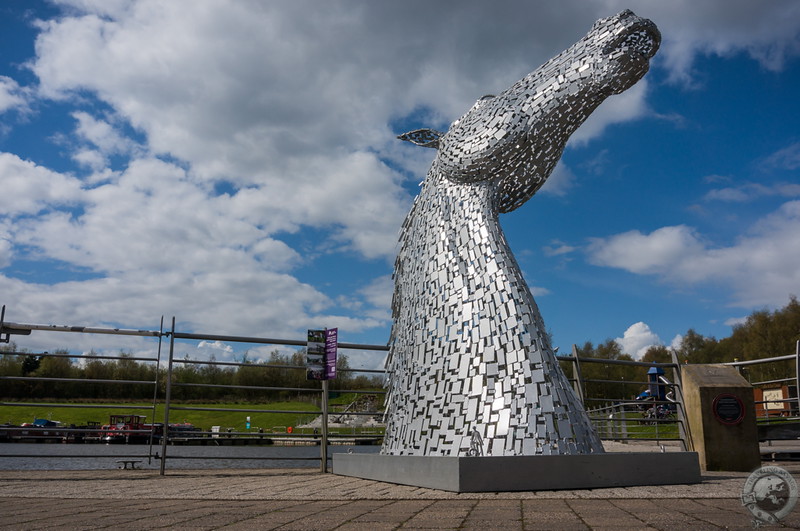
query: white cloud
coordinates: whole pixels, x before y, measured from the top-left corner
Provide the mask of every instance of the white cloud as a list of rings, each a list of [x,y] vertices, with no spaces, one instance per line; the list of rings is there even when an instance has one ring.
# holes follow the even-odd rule
[[[611,0],[588,9],[580,3],[554,7],[521,3],[499,14],[482,4],[424,6],[427,17],[412,16],[414,8],[380,4],[353,5],[339,2],[310,6],[303,2],[289,4],[190,2],[141,1],[128,4],[76,0],[62,2],[72,7],[74,15],[42,23],[33,70],[39,77],[41,95],[64,98],[76,91],[89,90],[109,105],[118,116],[146,135],[149,149],[190,163],[194,177],[210,180],[220,179],[247,186],[247,195],[263,195],[269,199],[239,198],[277,208],[269,222],[294,231],[299,225],[336,226],[341,241],[367,256],[390,256],[396,229],[410,199],[398,186],[402,176],[378,163],[381,154],[397,161],[398,144],[387,124],[393,119],[424,107],[444,125],[462,113],[481,94],[502,89],[583,35],[595,19],[624,8]],[[622,95],[609,98],[572,137],[571,143],[582,144],[600,134],[609,124],[636,119],[646,114],[647,79]],[[106,122],[78,112],[79,132],[105,155],[125,144]],[[728,28],[740,31],[743,21],[778,20],[775,10],[749,9],[738,1],[718,30],[722,40]],[[636,2],[630,7],[668,27],[687,24],[685,13]],[[571,172],[561,165],[544,189],[558,195],[572,184]],[[95,170],[101,160],[96,152],[82,150],[75,157]],[[690,25],[703,41],[689,40],[704,49],[709,28]],[[336,208],[312,208],[322,195],[330,198]],[[761,44],[763,35],[747,31],[744,35]]]
[[[391,305],[394,288],[394,284],[391,275],[385,275],[372,280],[368,285],[359,290],[359,295],[372,307],[365,310],[366,314],[373,318],[382,320],[388,323],[391,319]]]
[[[748,318],[747,316],[742,316],[744,317],[733,317],[726,320],[724,322],[725,325],[733,327],[739,325],[745,324]]]
[[[148,137],[151,149],[190,162],[198,175],[211,180],[221,176],[245,184],[282,178],[285,165],[295,157],[330,155],[342,149],[384,151],[397,132],[386,128],[387,121],[425,107],[441,128],[461,114],[483,93],[501,90],[582,36],[594,20],[594,13],[572,18],[545,6],[516,5],[519,16],[505,13],[488,17],[488,5],[424,6],[428,17],[412,17],[413,8],[375,4],[360,5],[358,9],[347,3],[332,2],[311,8],[303,2],[278,5],[247,1],[224,6],[213,2],[167,3],[142,0],[128,9],[48,21],[37,42],[38,57],[32,66],[41,80],[41,93],[49,97],[64,97],[78,90],[91,90]],[[577,143],[597,135],[609,123],[633,119],[643,114],[645,81],[623,95],[609,100],[573,138]],[[100,10],[93,2],[72,2],[77,8]],[[496,47],[486,46],[486,38],[498,41]],[[502,29],[502,35],[490,33]]]
[[[13,259],[14,254],[12,242],[13,237],[11,232],[12,224],[10,220],[4,220],[0,217],[0,268],[4,268],[11,264]]]
[[[690,78],[692,59],[699,53],[745,50],[772,69],[796,52],[796,34],[786,32],[793,4],[777,1],[765,6],[739,0],[726,4],[725,13],[682,0],[680,9],[642,1],[549,4],[511,1],[503,10],[484,2],[437,3],[265,2],[59,0],[65,15],[42,23],[30,67],[38,79],[36,96],[72,106],[76,126],[64,144],[77,164],[94,172],[82,180],[0,152],[0,214],[8,224],[0,242],[0,265],[10,262],[18,245],[34,250],[34,258],[59,260],[88,272],[91,280],[38,284],[0,275],[0,291],[10,300],[25,301],[24,316],[38,321],[61,320],[67,307],[74,322],[152,322],[155,314],[174,313],[191,327],[244,333],[290,334],[324,320],[354,331],[383,323],[390,293],[384,276],[357,293],[368,313],[362,318],[336,315],[326,294],[297,278],[294,268],[308,258],[280,238],[309,226],[333,237],[336,251],[349,251],[370,259],[393,256],[398,229],[412,199],[403,187],[408,174],[420,181],[433,152],[413,149],[395,140],[391,124],[415,114],[425,114],[431,127],[445,128],[481,95],[502,90],[582,36],[597,18],[629,7],[661,25],[666,40],[655,63],[668,67],[676,79]],[[774,234],[762,227],[726,252],[709,248],[689,227],[667,227],[648,235],[633,233],[596,241],[591,254],[598,263],[671,278],[674,273],[700,282],[740,256],[741,275],[774,271],[743,252],[764,246],[792,244],[788,213],[776,214]],[[646,80],[624,94],[608,100],[576,134],[572,143],[582,144],[602,133],[608,125],[648,115]],[[0,76],[0,112],[25,106],[34,89]],[[562,195],[574,182],[572,171],[561,163],[543,190]],[[774,158],[788,168],[794,159],[791,150]],[[113,171],[106,166],[114,155],[127,160]],[[783,270],[770,283],[776,287],[788,278]],[[561,245],[552,252],[565,255],[570,246]],[[647,253],[628,252],[627,243]]]
[[[391,275],[386,275],[375,279],[367,286],[359,290],[364,296],[365,300],[374,306],[379,307],[384,307],[388,308],[391,303],[393,292],[393,281]]]
[[[639,15],[654,19],[665,38],[657,61],[668,69],[673,80],[693,84],[698,74],[691,69],[698,54],[710,54],[729,56],[739,52],[745,52],[767,69],[780,70],[789,59],[800,55],[800,35],[797,31],[797,21],[800,14],[800,5],[793,0],[777,0],[767,3],[744,0],[730,0],[723,2],[697,2],[690,0],[675,0],[668,3],[643,0],[605,0],[604,5],[611,11],[631,8]]]
[[[46,284],[29,283],[0,275],[0,289],[6,301],[24,301],[24,305],[15,305],[15,321],[60,323],[69,318],[69,324],[112,326],[119,322],[131,327],[142,326],[157,328],[158,315],[177,316],[179,330],[238,335],[254,335],[290,337],[315,323],[315,315],[328,304],[325,295],[289,276],[260,271],[252,267],[243,266],[217,272],[205,272],[190,276],[178,270],[163,273],[129,272],[97,279]],[[364,320],[352,319],[346,331],[357,331],[373,324]]]
[[[533,296],[538,297],[544,296],[548,295],[552,293],[549,289],[543,287],[535,286],[530,286],[530,289]]]
[[[0,237],[0,268],[6,267],[12,263],[13,253],[11,241],[5,238]]]
[[[623,352],[630,355],[635,359],[640,359],[651,346],[663,344],[658,335],[653,332],[648,325],[643,322],[637,322],[632,325],[624,332],[623,337],[614,339]]]
[[[569,190],[575,186],[576,176],[569,167],[560,160],[556,165],[554,169],[540,190],[540,193],[549,193],[558,196],[563,196],[567,194]]]
[[[112,124],[105,120],[98,119],[83,111],[77,111],[72,114],[77,123],[75,133],[76,137],[96,147],[96,151],[106,157],[110,155],[126,154],[132,151],[135,147],[135,143],[129,138],[124,136],[119,132],[115,128]]]
[[[78,13],[82,13],[88,11],[96,13],[101,16],[116,17],[125,13],[130,4],[129,0],[52,0],[56,3],[61,5],[68,10],[71,8]]]
[[[646,100],[648,81],[644,78],[622,94],[612,96],[605,100],[587,119],[570,138],[568,146],[575,146],[585,145],[588,141],[601,135],[607,127],[613,124],[628,122],[646,116],[649,112]]]
[[[553,240],[550,245],[544,247],[543,250],[544,254],[549,257],[562,255],[569,254],[577,250],[577,247],[571,246],[562,242],[558,240]]]
[[[14,79],[0,75],[0,114],[15,108],[23,108],[27,106],[25,92]]]
[[[679,351],[682,345],[683,339],[683,335],[681,334],[677,334],[672,340],[670,343],[670,347],[669,348],[674,351]]]
[[[104,169],[108,162],[107,157],[104,156],[99,150],[83,148],[75,151],[72,156],[72,159],[81,166],[89,168],[99,172]]]
[[[353,369],[378,370],[384,370],[387,355],[386,351],[345,349],[340,349],[338,354],[347,356],[349,366]],[[360,373],[365,376],[370,377],[381,376],[376,374],[364,373]],[[359,376],[357,372],[354,376]]]
[[[234,349],[229,345],[223,342],[219,341],[211,341],[201,340],[197,345],[197,349],[205,354],[216,354],[220,353],[224,355],[228,355],[233,352]]]
[[[668,273],[675,265],[684,261],[689,257],[702,254],[704,247],[693,229],[683,225],[660,228],[647,235],[637,230],[630,231],[609,237],[592,239],[588,249],[590,260],[593,264],[625,269],[631,272],[641,274]]]
[[[726,202],[747,202],[762,197],[776,196],[783,197],[795,197],[800,196],[800,184],[788,183],[776,183],[767,185],[760,183],[745,183],[735,187],[729,187],[711,190],[705,196],[705,200],[714,200]]]
[[[712,174],[703,177],[703,182],[711,184],[722,183],[730,183],[733,179],[727,175],[722,175]]]
[[[14,154],[0,152],[0,182],[2,182],[2,193],[0,193],[0,213],[9,216],[16,216],[22,214],[35,214],[54,205],[63,205],[74,204],[78,202],[81,194],[81,186],[80,181],[72,177],[54,172],[28,161],[24,161]]]
[[[800,168],[800,142],[795,142],[786,147],[779,150],[768,157],[765,161],[767,165],[788,170],[794,170]]]
[[[200,185],[192,183],[183,169],[157,160],[137,160],[115,181],[84,192],[81,215],[57,211],[19,220],[15,228],[15,242],[37,249],[37,254],[87,269],[102,278],[49,285],[27,284],[15,279],[0,277],[0,291],[11,300],[25,300],[26,313],[42,318],[54,318],[53,309],[71,307],[71,315],[77,322],[95,322],[99,317],[108,322],[147,322],[163,312],[173,313],[194,329],[218,330],[221,318],[230,334],[261,332],[289,334],[303,328],[331,303],[324,294],[281,271],[300,260],[296,252],[258,227],[244,220],[244,213],[237,210],[228,196],[211,197]],[[368,322],[353,318],[349,324],[353,329],[368,326]]]
[[[779,306],[785,303],[786,298],[800,283],[800,270],[795,265],[800,262],[800,201],[791,201],[784,204],[776,211],[761,220],[732,246],[715,248],[707,245],[694,230],[685,226],[664,227],[649,234],[632,231],[592,241],[588,248],[589,260],[596,265],[619,268],[638,274],[652,274],[680,286],[701,283],[716,283],[725,286],[732,294],[732,303],[746,308],[766,305]]]
[[[234,173],[245,180],[257,171],[258,163],[279,153],[316,152],[344,145],[362,148],[392,141],[385,120],[424,106],[446,126],[483,93],[500,90],[582,36],[596,18],[629,8],[654,19],[666,37],[658,58],[678,77],[688,77],[695,54],[747,51],[767,66],[779,68],[785,58],[800,53],[794,20],[798,9],[793,1],[774,1],[766,6],[746,0],[698,4],[685,0],[665,6],[641,0],[609,0],[595,4],[567,3],[557,6],[512,2],[505,11],[475,2],[434,5],[353,4],[346,2],[271,4],[242,1],[231,5],[212,2],[162,2],[146,0],[128,4],[77,0],[65,3],[86,14],[43,23],[34,70],[41,77],[43,94],[56,96],[80,89],[92,90],[149,135],[153,149],[193,162],[202,174]],[[608,100],[575,135],[573,142],[586,141],[611,123],[639,117],[645,110],[645,82],[622,95]],[[425,9],[426,17],[416,16],[417,9]]]
[[[41,79],[42,94],[62,98],[77,90],[92,90],[133,126],[145,133],[151,152],[168,154],[190,164],[193,178],[227,181],[245,187],[233,196],[235,204],[243,206],[251,221],[273,230],[297,230],[300,226],[331,227],[340,243],[371,258],[392,255],[398,229],[411,199],[400,187],[401,175],[380,162],[378,153],[386,143],[399,143],[385,125],[392,110],[393,94],[399,89],[384,69],[376,68],[384,54],[395,51],[382,41],[366,50],[354,38],[368,29],[359,26],[358,12],[318,6],[311,10],[249,2],[226,5],[193,2],[190,10],[174,3],[141,1],[107,19],[89,15],[49,22],[37,43],[39,56],[33,67]],[[85,113],[76,113],[79,136],[93,143],[104,156],[131,148],[106,120],[96,120]],[[101,160],[95,151],[80,150],[75,157],[93,170]],[[76,6],[85,8],[94,4],[79,2]],[[239,37],[230,39],[231,30]]]

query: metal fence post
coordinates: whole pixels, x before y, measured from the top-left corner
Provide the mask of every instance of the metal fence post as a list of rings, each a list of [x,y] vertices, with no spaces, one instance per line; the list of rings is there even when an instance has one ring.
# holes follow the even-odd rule
[[[796,372],[795,377],[796,393],[796,397],[798,404],[798,414],[800,414],[800,339],[796,342],[795,365],[795,370]],[[791,417],[791,410],[790,415]]]
[[[694,447],[692,437],[685,410],[685,404],[680,364],[676,353],[672,349],[671,354],[673,366],[674,386],[675,398],[677,405],[677,417],[679,432],[679,436],[682,442],[684,451],[694,451]]]
[[[171,385],[173,365],[175,330],[175,318],[173,315],[172,322],[172,327],[170,337],[170,343],[168,365],[165,388],[164,419],[162,430],[160,475],[165,475],[166,453],[167,441],[169,434],[169,416],[171,396]]]
[[[164,318],[162,314],[160,323],[158,344],[157,351],[157,360],[156,364],[154,388],[153,398],[152,419],[150,434],[148,444],[148,464],[150,464],[152,460],[152,451],[156,420],[156,414],[158,390],[158,381],[162,346]]]
[[[625,414],[625,408],[623,404],[617,403],[611,407],[611,420],[613,428],[613,433],[612,438],[615,440],[624,440],[626,437],[626,432],[625,425],[626,421]]]
[[[322,416],[321,455],[321,473],[327,473],[328,427],[328,395],[329,383],[327,379],[322,379],[322,398],[321,402]]]
[[[573,375],[575,379],[574,387],[579,399],[585,408],[585,397],[582,374],[580,367],[580,363],[578,355],[577,347],[574,343],[572,346],[572,353]]]

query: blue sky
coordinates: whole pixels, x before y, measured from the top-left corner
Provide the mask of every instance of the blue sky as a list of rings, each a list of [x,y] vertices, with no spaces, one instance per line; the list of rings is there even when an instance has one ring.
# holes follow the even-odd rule
[[[793,0],[761,2],[747,0],[499,2],[264,2],[60,0],[56,2],[8,0],[0,4],[0,299],[11,322],[157,328],[160,315],[177,316],[181,330],[252,336],[302,338],[306,328],[339,327],[341,342],[382,344],[389,339],[392,264],[398,230],[434,153],[393,138],[418,126],[444,130],[483,94],[499,92],[583,36],[595,20],[628,8],[658,24],[665,39],[648,75],[635,87],[606,101],[575,134],[545,189],[501,221],[556,344],[564,351],[573,344],[617,338],[634,357],[650,344],[673,345],[689,328],[720,339],[753,310],[779,308],[800,292],[800,101],[800,4]],[[36,334],[18,342],[29,349],[148,349],[132,338],[85,338]],[[235,347],[186,344],[187,355],[235,356]],[[355,363],[377,364],[354,354]]]

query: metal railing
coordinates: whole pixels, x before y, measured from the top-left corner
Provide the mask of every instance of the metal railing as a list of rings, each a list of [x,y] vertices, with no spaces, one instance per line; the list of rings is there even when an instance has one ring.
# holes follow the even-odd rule
[[[693,445],[685,411],[680,364],[673,353],[671,363],[656,363],[622,360],[578,357],[577,347],[573,345],[572,356],[557,356],[558,360],[571,366],[573,375],[571,381],[601,439],[627,443],[633,441],[673,442],[679,444],[684,451],[693,449]],[[607,367],[630,367],[646,369],[658,368],[672,370],[672,381],[661,375],[654,381],[587,378],[582,364],[602,364]],[[617,387],[626,387],[625,395],[596,397],[587,395],[587,384],[612,384]],[[657,390],[651,399],[638,401],[630,399],[643,387]],[[657,399],[663,395],[666,399]]]
[[[242,362],[224,362],[175,359],[174,354],[174,339],[206,340],[267,345],[296,346],[301,347],[306,346],[306,341],[197,333],[182,333],[174,330],[175,322],[173,317],[173,328],[171,333],[169,362],[167,370],[164,425],[169,425],[169,416],[172,411],[220,411],[258,414],[269,413],[289,413],[308,416],[321,416],[321,434],[298,433],[272,434],[271,439],[318,441],[321,451],[319,459],[321,472],[327,472],[328,456],[328,446],[331,440],[328,428],[328,416],[331,412],[328,405],[328,380],[323,380],[319,388],[307,388],[271,386],[248,386],[173,382],[173,368],[175,364],[190,364],[210,366],[253,367],[253,364]],[[320,409],[315,411],[299,410],[274,410],[259,408],[250,408],[224,409],[207,407],[177,406],[171,405],[172,386],[179,387],[242,389],[261,391],[288,391],[300,393],[307,393],[320,396]],[[346,343],[338,343],[338,349],[350,349],[380,351],[388,351],[388,347],[382,346]],[[260,440],[264,439],[264,433],[254,434],[248,431],[238,432],[224,432],[228,436]],[[276,368],[287,370],[305,372],[306,367],[299,365],[277,365],[261,364],[260,368]],[[161,473],[164,473],[167,457],[167,446],[168,438],[163,438],[161,449]],[[336,390],[340,393],[359,393],[384,394],[386,391]],[[366,369],[346,369],[346,372],[383,373],[383,371]],[[354,415],[375,415],[381,412],[350,412]],[[214,436],[212,432],[201,432],[202,435]],[[317,458],[296,458],[312,460]],[[262,457],[252,459],[268,459]]]
[[[762,400],[755,400],[756,417],[759,424],[783,423],[787,421],[800,421],[800,398],[798,391],[800,387],[800,341],[797,340],[795,354],[753,360],[729,362],[725,364],[734,367],[743,375],[754,388],[757,396],[762,395]],[[775,374],[787,374],[788,370],[787,364],[793,369],[794,375],[770,379],[753,381],[753,368],[759,368],[772,367]],[[795,436],[800,437],[800,425]]]
[[[186,333],[176,330],[174,317],[170,330],[164,330],[163,319],[159,330],[133,330],[129,329],[4,323],[5,307],[0,317],[0,341],[8,342],[12,335],[27,335],[35,331],[151,337],[158,341],[157,356],[77,356],[69,354],[40,354],[6,352],[0,353],[5,355],[66,357],[84,363],[88,360],[126,360],[156,364],[156,374],[152,380],[48,378],[36,376],[0,376],[6,381],[107,385],[152,385],[152,406],[134,406],[119,404],[61,404],[26,402],[4,402],[0,404],[12,406],[77,407],[128,410],[151,410],[153,421],[146,429],[128,429],[129,434],[146,435],[150,446],[146,455],[124,456],[151,460],[159,458],[162,475],[169,460],[199,458],[172,454],[169,447],[182,440],[195,438],[217,443],[236,441],[286,443],[290,441],[320,445],[320,457],[236,457],[236,459],[295,460],[319,460],[321,469],[326,472],[328,459],[327,451],[328,443],[358,434],[329,434],[327,417],[346,414],[333,410],[324,403],[329,391],[322,386],[314,387],[244,385],[182,381],[177,376],[176,366],[276,369],[305,372],[306,366],[279,364],[254,364],[249,362],[182,359],[175,355],[175,340],[216,341],[294,347],[304,347],[307,341],[199,333]],[[558,356],[558,360],[572,364],[573,383],[602,439],[627,442],[633,440],[678,441],[684,449],[691,449],[691,438],[686,424],[680,376],[680,366],[674,356],[672,363],[657,364],[629,361],[578,357],[574,346],[572,356]],[[654,385],[668,388],[675,395],[672,400],[651,402],[645,410],[640,410],[641,404],[622,396],[613,398],[586,396],[586,387],[594,384],[613,383],[640,388],[653,382],[607,380],[596,378],[583,378],[581,365],[586,363],[672,369],[674,379],[661,381]],[[288,430],[263,427],[259,430],[220,426],[217,430],[180,431],[170,420],[176,414],[195,411],[214,412],[222,411],[258,415],[276,412],[323,418],[318,434],[311,429]],[[310,396],[321,405],[313,410],[277,410],[249,406],[233,409],[178,403],[174,401],[176,392],[181,389],[219,389],[225,391],[283,392]],[[381,352],[388,352],[388,346],[338,343],[339,349]],[[382,395],[384,391],[356,389],[336,389],[338,393]],[[647,411],[651,409],[656,412],[659,406],[671,408],[669,415],[648,417]],[[96,428],[63,428],[64,433],[89,434]],[[382,411],[348,411],[347,415],[378,416]],[[384,374],[384,370],[348,369],[350,373]],[[168,356],[162,361],[161,349],[164,338],[169,340]],[[0,426],[0,437],[12,433],[16,428]],[[157,407],[163,407],[163,422],[156,422]],[[365,434],[377,439],[381,436],[380,431],[372,430]],[[161,446],[154,453],[153,446]]]
[[[222,459],[305,460],[319,460],[322,471],[327,471],[327,445],[344,439],[355,440],[357,434],[328,433],[327,414],[342,415],[336,408],[327,406],[328,388],[326,380],[314,387],[265,386],[186,382],[180,381],[174,368],[179,365],[238,368],[275,369],[305,372],[306,366],[279,364],[180,359],[175,357],[175,340],[205,340],[280,346],[303,347],[307,341],[283,339],[178,332],[173,319],[171,330],[165,331],[162,317],[160,330],[148,330],[12,323],[5,322],[5,306],[0,314],[0,342],[9,343],[12,335],[28,335],[34,331],[152,337],[158,340],[158,355],[154,357],[123,355],[81,355],[2,351],[0,356],[32,356],[40,362],[46,358],[67,358],[82,365],[91,361],[142,362],[155,364],[153,380],[136,380],[121,378],[68,378],[44,376],[0,376],[0,380],[50,386],[56,384],[105,386],[152,385],[152,405],[61,403],[27,401],[23,402],[2,401],[0,405],[16,407],[103,409],[107,411],[150,411],[153,419],[151,423],[122,430],[128,437],[146,438],[149,446],[146,454],[116,454],[108,458],[121,459],[159,460],[162,475],[169,459],[213,459],[207,456],[200,457],[173,455],[166,449],[180,440],[186,443],[188,439],[207,439],[219,444],[227,442],[305,443],[321,446],[320,457],[261,457],[226,456]],[[284,430],[282,434],[273,429],[256,428],[251,431],[227,427],[224,431],[202,430],[183,431],[169,420],[173,414],[193,411],[216,411],[248,413],[255,415],[271,413],[295,414],[310,417],[323,416],[320,433],[315,430]],[[278,410],[247,406],[233,409],[173,403],[174,391],[181,388],[203,388],[235,391],[268,392],[272,391],[311,395],[321,404],[319,408],[308,410]],[[42,441],[44,437],[54,441],[68,440],[99,441],[110,432],[110,427],[18,426],[0,425],[0,440]],[[338,349],[387,352],[387,346],[338,343]],[[335,389],[335,393],[382,395],[386,391]],[[96,453],[89,455],[60,453],[51,457],[90,458],[106,457]],[[348,417],[382,415],[380,411],[347,411]],[[342,369],[347,373],[384,374],[383,370],[365,369]],[[169,353],[162,369],[162,339],[169,339]],[[38,455],[11,454],[3,452],[0,457],[42,457]],[[373,429],[368,429],[366,435],[373,440],[381,435]],[[163,422],[157,422],[157,407],[163,405]]]

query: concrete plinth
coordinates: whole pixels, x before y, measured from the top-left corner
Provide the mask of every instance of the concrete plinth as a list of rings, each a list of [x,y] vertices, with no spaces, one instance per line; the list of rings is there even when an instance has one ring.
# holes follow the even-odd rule
[[[761,462],[758,441],[758,429],[756,424],[753,388],[733,367],[715,364],[703,365],[686,365],[682,367],[683,389],[687,418],[692,436],[692,448],[698,452],[700,463],[704,470],[721,471],[750,471],[760,466]]]
[[[369,454],[333,454],[333,470],[335,474],[413,486],[431,488],[454,492],[491,492],[578,489],[700,483],[700,469],[696,452],[674,452],[670,453],[615,453],[580,455],[553,455],[490,457],[393,456]]]

